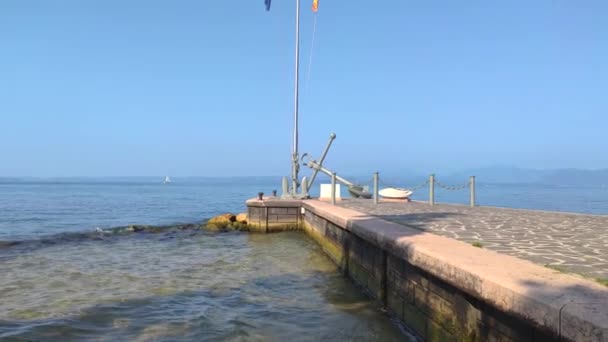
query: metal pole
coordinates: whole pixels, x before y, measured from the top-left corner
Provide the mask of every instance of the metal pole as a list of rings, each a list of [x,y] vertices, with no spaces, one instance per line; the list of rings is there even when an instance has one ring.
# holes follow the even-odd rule
[[[331,201],[332,205],[335,205],[336,203],[336,174],[337,173],[333,172],[331,178]]]
[[[331,177],[333,172],[321,166],[317,163],[313,161],[309,161],[308,165],[316,170],[320,171]],[[336,176],[337,181],[338,181],[348,186],[354,186],[355,184],[339,176]]]
[[[435,177],[435,175],[433,174],[431,174],[429,180],[429,203],[431,206],[435,204],[434,195]]]
[[[377,172],[375,172],[373,176],[373,182],[374,190],[373,194],[374,204],[378,204],[378,191],[379,173]]]
[[[475,192],[475,176],[470,176],[469,184],[470,190],[470,205],[471,207],[475,207],[476,203]]]
[[[298,114],[299,92],[299,43],[300,37],[299,33],[300,5],[300,0],[296,0],[296,6],[295,49],[295,75],[294,98],[294,121],[293,144],[292,167],[292,195],[296,197],[298,185],[298,170],[299,166],[298,147]]]

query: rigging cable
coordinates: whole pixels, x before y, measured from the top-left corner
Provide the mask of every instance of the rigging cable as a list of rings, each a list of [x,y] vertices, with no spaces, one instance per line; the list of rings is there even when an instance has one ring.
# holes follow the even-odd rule
[[[308,91],[309,87],[311,71],[312,67],[313,56],[315,40],[316,33],[317,19],[317,12],[314,12],[313,19],[312,39],[310,49],[309,59],[307,68],[307,72],[305,82],[305,92],[308,96]]]

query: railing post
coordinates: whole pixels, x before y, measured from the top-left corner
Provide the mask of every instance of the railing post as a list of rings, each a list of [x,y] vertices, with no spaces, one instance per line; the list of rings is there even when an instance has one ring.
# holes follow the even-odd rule
[[[379,177],[379,173],[377,172],[375,172],[373,176],[373,185],[374,189],[373,190],[373,194],[374,204],[376,204],[377,205],[379,200],[378,195],[378,189]]]
[[[336,203],[336,173],[334,172],[332,172],[331,181],[331,201],[332,205],[335,205]]]
[[[429,203],[431,206],[434,205],[435,201],[434,196],[435,176],[434,174],[431,174],[429,178]]]
[[[470,205],[471,207],[475,207],[476,206],[475,189],[475,176],[470,176],[469,184],[470,192]]]
[[[308,181],[306,176],[302,178],[301,186],[302,192],[302,196],[305,200],[306,199],[309,197],[308,190]]]
[[[289,188],[288,190],[289,184],[288,186],[288,181],[287,177],[283,177],[282,180],[282,197],[288,197],[289,193]]]

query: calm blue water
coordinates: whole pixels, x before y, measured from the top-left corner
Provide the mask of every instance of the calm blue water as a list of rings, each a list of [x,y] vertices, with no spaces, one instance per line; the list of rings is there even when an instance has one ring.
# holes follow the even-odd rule
[[[251,234],[240,232],[214,233],[176,223],[201,222],[219,213],[245,211],[244,201],[262,191],[270,193],[278,182],[273,178],[227,179],[175,179],[173,184],[163,186],[158,179],[134,179],[34,181],[3,181],[0,185],[0,340],[59,341],[281,341],[293,339],[300,341],[345,340],[401,341],[409,337],[402,327],[387,316],[342,274],[316,243],[299,231],[279,234]],[[167,225],[161,229],[132,232],[119,228],[132,224]]]
[[[143,224],[162,225],[178,223],[197,223],[223,212],[241,212],[245,210],[244,200],[254,197],[261,191],[270,194],[279,182],[274,178],[235,178],[215,179],[203,178],[173,179],[173,183],[166,185],[162,184],[162,178],[111,178],[109,179],[82,179],[32,180],[18,181],[0,180],[0,240],[28,239],[33,237],[64,232],[76,232],[125,226],[132,224]]]
[[[602,188],[598,187],[588,188],[529,184],[491,184],[477,183],[476,197],[478,205],[526,209],[572,212],[604,215],[608,214],[608,188]],[[451,191],[437,188],[435,194],[437,202],[469,204],[469,190]],[[421,200],[428,200],[428,189],[417,191],[413,198]]]
[[[389,318],[345,278],[317,245],[304,234],[296,232],[278,234],[212,233],[179,224],[198,223],[223,212],[241,212],[245,210],[245,201],[261,191],[268,194],[279,187],[280,179],[272,177],[219,179],[202,178],[174,179],[174,184],[162,185],[162,178],[22,180],[0,179],[0,338],[43,341],[72,340],[169,340],[186,340],[282,341],[290,339],[314,341],[323,340],[400,341],[409,338],[404,329]],[[483,205],[608,214],[608,189],[587,189],[523,185],[482,185],[478,189],[478,202]],[[437,189],[437,202],[467,203],[467,191],[452,192]],[[132,224],[165,225],[162,229],[129,233],[124,227]],[[426,200],[428,189],[415,192],[414,199]]]
[[[174,179],[172,184],[164,186],[158,178],[63,179],[55,180],[0,180],[0,241],[28,239],[63,232],[79,232],[138,224],[164,225],[168,224],[200,222],[222,212],[238,213],[245,210],[244,200],[254,197],[261,191],[269,195],[274,189],[280,190],[280,180],[276,177],[261,177],[257,178],[196,178]],[[581,188],[538,185],[488,184],[478,183],[476,202],[480,205],[600,214],[608,214],[608,188]],[[448,203],[468,203],[469,197],[468,190],[452,191],[436,188],[436,201]],[[428,200],[428,188],[415,191],[413,199]],[[313,195],[318,194],[318,185],[313,190]],[[342,196],[349,196],[343,188]]]

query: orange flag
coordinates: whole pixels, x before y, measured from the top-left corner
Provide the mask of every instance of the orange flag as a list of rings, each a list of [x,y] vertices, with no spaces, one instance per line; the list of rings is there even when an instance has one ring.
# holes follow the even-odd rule
[[[317,13],[318,9],[319,0],[313,0],[312,8],[313,12]]]

